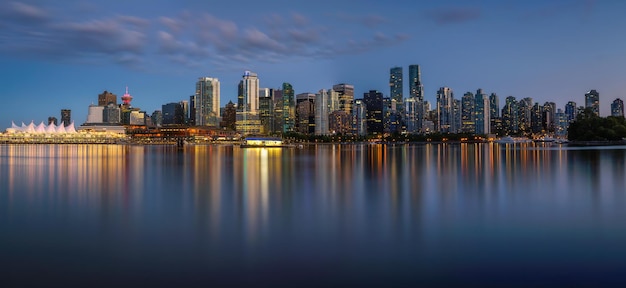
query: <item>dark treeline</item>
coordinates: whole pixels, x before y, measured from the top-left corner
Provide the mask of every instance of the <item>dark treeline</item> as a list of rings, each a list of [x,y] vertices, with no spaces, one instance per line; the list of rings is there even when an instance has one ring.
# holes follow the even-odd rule
[[[624,117],[608,116],[610,117],[600,117],[594,113],[591,109],[587,108],[577,116],[576,120],[571,123],[568,130],[568,139],[571,141],[623,141],[626,137],[626,121]]]

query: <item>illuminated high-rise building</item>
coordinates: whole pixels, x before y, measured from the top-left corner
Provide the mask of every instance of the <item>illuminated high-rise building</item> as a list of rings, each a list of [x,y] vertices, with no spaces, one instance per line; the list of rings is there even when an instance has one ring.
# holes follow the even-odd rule
[[[611,116],[620,117],[624,117],[624,101],[619,98],[618,98],[614,100],[611,105]]]
[[[193,99],[193,103],[195,110],[195,125],[202,126],[211,126],[218,127],[220,120],[220,81],[216,78],[204,77],[200,77],[196,83],[196,91],[195,96]]]
[[[590,108],[595,115],[598,116],[600,115],[599,110],[599,93],[595,90],[591,90],[585,94],[585,108]]]
[[[452,132],[455,125],[454,120],[453,108],[454,102],[453,92],[451,88],[447,87],[440,87],[437,92],[436,107],[436,117],[437,121],[435,129],[440,132],[447,133]]]
[[[476,133],[475,102],[474,95],[470,92],[466,92],[463,96],[461,100],[461,122],[462,120],[461,132],[466,133]]]
[[[375,90],[371,90],[368,92],[364,93],[364,97],[363,100],[366,106],[367,130],[369,134],[378,135],[382,135],[384,127],[383,120],[383,96],[381,92]]]
[[[565,105],[565,114],[567,118],[568,122],[570,122],[576,119],[577,115],[578,109],[576,102],[570,101]]]
[[[518,110],[518,102],[514,96],[508,96],[505,100],[505,104],[502,109],[502,119],[504,134],[507,135],[516,135],[519,131]]]
[[[300,133],[307,134],[311,134],[315,133],[315,100],[316,96],[312,93],[301,93],[296,95],[296,117],[295,130]]]
[[[489,101],[489,97],[484,93],[482,89],[478,89],[475,98],[475,134],[487,134],[491,133],[490,130],[490,114],[489,110],[490,108]]]
[[[315,135],[327,135],[329,132],[329,96],[327,90],[321,89],[315,96]]]
[[[243,78],[240,82],[238,92],[238,110],[242,112],[247,112],[256,113],[259,108],[259,79],[257,74],[249,71],[245,71],[243,77]]]
[[[284,133],[294,131],[295,121],[295,96],[293,88],[290,83],[283,83],[282,88],[282,109],[283,113],[282,117],[283,127],[282,132]]]
[[[411,126],[415,126],[415,131],[408,131],[413,133],[418,132],[423,132],[423,127],[424,121],[426,117],[426,110],[424,107],[424,88],[421,81],[421,75],[420,66],[415,64],[409,66],[409,98],[416,99],[413,102],[416,106],[414,111],[410,112],[415,115],[406,114],[407,122],[407,127]],[[412,124],[408,124],[409,119],[413,119],[417,123]]]
[[[349,84],[342,83],[334,85],[332,89],[337,93],[338,102],[338,110],[344,111],[349,114],[352,114],[352,107],[354,100],[354,86]]]
[[[396,103],[403,103],[403,71],[402,67],[394,67],[390,69],[390,77],[389,81],[390,91],[390,98],[396,100]]]
[[[355,99],[352,117],[353,125],[352,123],[353,130],[355,135],[363,136],[367,135],[367,115],[366,106],[363,99]]]

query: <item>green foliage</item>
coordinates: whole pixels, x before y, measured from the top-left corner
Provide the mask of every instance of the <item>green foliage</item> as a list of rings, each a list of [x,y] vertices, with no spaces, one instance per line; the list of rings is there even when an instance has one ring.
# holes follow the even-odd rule
[[[570,124],[568,131],[568,139],[571,141],[620,141],[626,138],[626,121],[624,117],[618,117],[610,116],[605,118],[597,116],[591,109],[587,108],[577,116],[576,120]]]

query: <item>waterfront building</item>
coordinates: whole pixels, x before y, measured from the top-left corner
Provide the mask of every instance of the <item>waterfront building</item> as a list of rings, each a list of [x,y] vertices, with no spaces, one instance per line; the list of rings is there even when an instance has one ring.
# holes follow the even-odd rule
[[[244,111],[254,113],[258,112],[259,106],[259,79],[257,74],[249,71],[245,71],[242,79],[239,84],[238,95],[238,101],[237,106],[238,110],[242,112]]]
[[[543,126],[543,106],[539,105],[539,103],[536,103],[532,106],[531,111],[531,132],[536,134],[545,132],[544,131]]]
[[[463,96],[461,100],[461,132],[464,133],[469,133],[473,134],[476,133],[476,128],[475,105],[476,102],[474,96],[471,92],[466,92]]]
[[[390,69],[389,87],[390,85],[390,98],[396,101],[396,103],[404,103],[403,94],[403,71],[402,67],[394,67]],[[401,108],[397,110],[403,110]]]
[[[121,110],[118,106],[111,102],[108,105],[103,108],[103,113],[102,122],[108,124],[120,124],[121,122]]]
[[[71,121],[71,110],[69,109],[61,109],[61,123],[65,126],[66,126],[70,125]]]
[[[236,130],[236,125],[235,127],[236,119],[236,114],[237,116],[235,104],[231,101],[229,101],[225,106],[223,115],[222,120],[220,124],[221,127],[226,128],[232,130]]]
[[[271,89],[270,94],[272,95],[273,105],[273,125],[272,129],[273,133],[282,133],[284,124],[283,121],[283,95],[281,89]]]
[[[216,127],[219,125],[220,111],[220,83],[217,78],[205,77],[200,77],[196,83],[196,88],[194,98],[189,101],[193,102],[195,114],[194,120],[194,124],[198,126],[212,126]]]
[[[98,106],[106,106],[110,103],[112,103],[115,105],[117,105],[117,95],[105,90],[104,92],[98,95]]]
[[[337,93],[338,102],[339,102],[338,106],[338,110],[342,110],[349,114],[352,114],[352,107],[354,100],[354,86],[349,84],[342,83],[334,85],[332,89]]]
[[[563,110],[559,108],[555,114],[555,130],[554,132],[557,137],[562,138],[566,137],[569,125],[570,121],[569,123],[568,116],[563,111]]]
[[[620,117],[624,117],[624,104],[622,99],[618,98],[611,103],[611,116]]]
[[[461,100],[457,99],[453,99],[453,109],[452,107],[453,113],[453,117],[454,121],[450,124],[451,128],[450,132],[453,133],[457,133],[461,132],[462,122],[461,116],[462,108]]]
[[[499,98],[497,94],[495,93],[491,93],[489,97],[489,106],[490,128],[490,132],[496,134],[501,134],[502,130],[502,119],[500,116],[500,111]]]
[[[565,105],[565,113],[568,120],[570,122],[576,119],[578,112],[577,114],[578,111],[576,102],[570,101]]]
[[[311,93],[301,93],[296,96],[296,117],[295,130],[300,133],[307,134],[311,134],[315,133],[315,94]]]
[[[283,103],[282,108],[283,113],[282,118],[283,125],[282,130],[283,133],[294,131],[295,123],[295,94],[292,85],[289,83],[282,83],[282,99]]]
[[[153,125],[157,127],[161,127],[163,123],[163,114],[161,110],[155,110],[151,115],[151,121]]]
[[[329,134],[337,134],[344,135],[352,133],[352,116],[341,110],[330,112],[329,117]],[[356,106],[352,106],[355,108],[356,110]]]
[[[591,90],[585,94],[585,108],[590,108],[596,116],[599,116],[599,93],[595,90]]]
[[[505,100],[505,104],[502,109],[502,117],[503,133],[506,135],[517,135],[519,131],[519,122],[518,113],[519,109],[517,99],[513,96],[508,96]]]
[[[88,106],[88,112],[87,119],[85,123],[102,123],[103,121],[103,116],[104,106],[100,106],[92,104]]]
[[[170,103],[162,105],[162,125],[184,124],[184,111],[182,106],[180,103],[176,103],[172,102],[174,103]]]
[[[146,125],[146,115],[145,111],[131,110],[129,116],[130,117],[129,121],[129,125],[142,126]]]
[[[418,109],[422,106],[417,104],[421,101],[414,97],[410,97],[404,100],[404,105],[406,129],[407,133],[415,134],[420,132],[420,128],[418,118],[419,116]]]
[[[341,110],[339,106],[339,92],[331,88],[331,89],[328,90],[329,98],[329,112],[331,112]],[[344,112],[348,113],[348,112],[344,110]]]
[[[475,134],[491,134],[490,127],[491,122],[490,119],[490,115],[489,108],[490,110],[489,98],[483,91],[482,89],[478,89],[475,98]]]
[[[189,105],[188,124],[191,126],[195,126],[196,124],[196,106],[195,95],[191,95],[189,98]]]
[[[447,87],[440,87],[437,92],[436,101],[436,121],[435,130],[444,133],[452,133],[455,126],[455,119],[453,109],[454,101],[453,92],[451,88]]]
[[[527,135],[532,132],[531,124],[532,120],[531,114],[532,106],[532,98],[527,97],[522,99],[518,103],[518,127],[521,134]]]
[[[259,100],[259,116],[261,123],[261,134],[272,134],[274,125],[273,121],[274,111],[273,112],[274,107],[273,100],[270,94],[270,89],[266,88],[260,92],[262,92]]]
[[[366,122],[368,134],[378,135],[382,135],[384,127],[383,124],[383,96],[381,92],[375,90],[371,90],[368,92],[364,93],[364,97],[363,100],[366,106]]]
[[[189,101],[185,100],[181,100],[179,103],[182,109],[182,114],[183,112],[182,118],[183,120],[183,124],[189,124]],[[222,113],[218,114],[221,115],[221,114]]]
[[[544,131],[550,133],[554,132],[556,128],[557,124],[556,113],[556,104],[553,102],[545,102],[543,106],[542,117],[542,126]]]
[[[315,135],[327,135],[329,132],[329,97],[327,90],[321,89],[315,96],[315,121],[314,119],[315,125]]]
[[[416,106],[413,112],[416,115],[409,115],[407,112],[407,118],[412,118],[416,123],[410,126],[415,126],[414,131],[415,129],[418,133],[423,131],[423,122],[425,118],[425,114],[426,110],[424,107],[424,88],[421,81],[421,73],[419,65],[409,65],[409,89],[410,93],[409,98],[417,99],[411,104],[415,104]]]
[[[352,125],[353,133],[360,136],[364,136],[367,135],[367,108],[363,99],[355,99],[354,103],[354,107],[352,117],[353,124]]]

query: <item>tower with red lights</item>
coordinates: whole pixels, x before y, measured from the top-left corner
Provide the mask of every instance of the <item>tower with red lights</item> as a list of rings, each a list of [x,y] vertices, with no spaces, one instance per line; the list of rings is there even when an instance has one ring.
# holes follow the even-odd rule
[[[130,102],[132,101],[133,97],[129,94],[127,85],[126,87],[126,91],[124,95],[121,98],[124,106],[129,107],[130,107]]]

